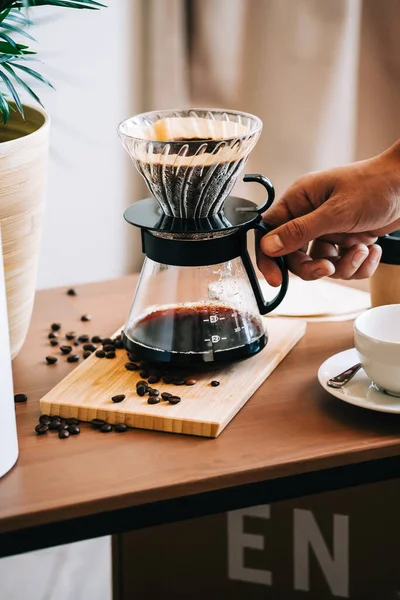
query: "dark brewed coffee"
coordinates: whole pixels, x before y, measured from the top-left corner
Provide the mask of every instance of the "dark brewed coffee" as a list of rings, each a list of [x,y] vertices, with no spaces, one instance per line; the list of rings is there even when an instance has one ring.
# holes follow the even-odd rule
[[[142,359],[151,362],[166,362],[180,365],[212,362],[227,362],[252,356],[262,349],[266,343],[266,337],[259,317],[244,314],[223,305],[214,305],[201,304],[193,306],[180,306],[161,309],[148,314],[138,321],[128,333],[129,338],[125,341],[128,349],[132,349]]]

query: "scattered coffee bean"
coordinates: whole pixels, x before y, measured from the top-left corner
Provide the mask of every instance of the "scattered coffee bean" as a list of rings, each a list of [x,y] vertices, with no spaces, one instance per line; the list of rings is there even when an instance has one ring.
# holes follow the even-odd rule
[[[83,346],[83,350],[93,352],[98,348],[96,346],[90,343],[85,343]]]
[[[61,421],[61,416],[57,415],[52,415],[51,418],[52,421]]]
[[[66,293],[71,296],[76,296],[77,294],[76,290],[72,288],[68,289]]]
[[[68,356],[67,361],[69,363],[74,363],[79,361],[79,356],[75,354],[73,354]]]
[[[150,375],[150,377],[148,379],[148,383],[153,384],[155,384],[159,382],[160,381],[160,377],[156,375]]]
[[[58,334],[54,332],[50,332],[48,335],[48,339],[56,339],[58,336]]]
[[[146,387],[142,385],[138,385],[140,386],[137,386],[137,394],[141,397],[143,397],[146,393]]]
[[[86,334],[85,334],[78,336],[77,341],[80,343],[88,343],[90,340],[90,336]]]
[[[57,341],[59,340],[53,339],[50,340],[50,345],[54,347],[57,346],[58,346],[59,342]]]
[[[194,379],[188,379],[185,381],[185,385],[188,386],[192,386],[196,384],[198,382]]]
[[[135,363],[129,362],[125,364],[125,369],[129,371],[137,371],[139,368]]]
[[[67,418],[66,421],[67,424],[70,425],[77,425],[79,424],[79,420],[74,418]]]
[[[178,396],[170,396],[172,397],[168,398],[168,402],[171,404],[178,404],[181,400],[182,399]]]
[[[90,355],[91,357],[92,352],[88,351],[84,351],[83,354],[83,359],[87,359]]]
[[[148,404],[153,405],[160,403],[160,398],[155,396],[150,396],[147,401]]]
[[[96,419],[92,419],[90,423],[94,428],[98,429],[104,425],[105,423],[105,421],[104,420],[95,418]]]
[[[74,341],[73,344],[75,346],[79,346],[79,342],[78,341]]]
[[[173,384],[177,386],[181,386],[185,384],[185,380],[183,379],[178,378],[174,378],[172,381]]]
[[[136,384],[136,387],[143,386],[146,388],[147,387],[148,387],[147,381],[143,380],[139,380]]]
[[[61,324],[59,323],[53,323],[51,326],[52,331],[54,331],[55,332],[60,330],[61,328]]]
[[[81,316],[81,321],[83,322],[87,322],[91,321],[92,318],[91,315],[87,314],[85,314]]]
[[[112,425],[107,423],[105,423],[105,424],[101,426],[100,431],[103,432],[108,432],[112,431]]]
[[[101,343],[103,342],[103,338],[100,336],[94,336],[91,338],[91,342],[94,343]]]
[[[149,392],[149,396],[156,397],[158,397],[160,394],[159,390],[155,389],[150,389]]]
[[[149,376],[149,372],[146,370],[141,370],[139,374],[141,378],[147,379]]]
[[[80,433],[80,429],[78,425],[74,424],[72,425],[68,425],[68,427],[67,431],[72,435],[77,435]]]
[[[110,338],[106,338],[102,340],[103,347],[105,345],[113,345],[114,347],[114,341]]]
[[[116,433],[117,432],[125,432],[127,429],[127,425],[123,423],[118,423],[114,425]]]
[[[163,378],[162,379],[165,384],[170,384],[172,382],[172,378],[167,376],[163,376]]]
[[[112,359],[116,357],[116,355],[115,351],[108,351],[110,352],[106,352],[106,358],[108,359]]]
[[[46,360],[47,364],[51,365],[56,363],[58,360],[58,358],[53,356],[46,356]]]
[[[98,350],[95,352],[95,356],[99,358],[103,358],[107,355],[106,354],[103,350]]]
[[[124,347],[122,340],[119,340],[115,342],[115,348],[119,349],[123,349]]]
[[[131,353],[128,353],[128,358],[130,362],[135,362],[137,358],[135,354]]]
[[[57,428],[58,431],[64,430],[67,430],[69,426],[65,423],[67,422],[60,422]]]
[[[49,429],[49,425],[47,424],[38,423],[40,424],[36,425],[35,430],[38,435],[42,435],[46,433]]]
[[[52,420],[49,424],[49,429],[52,430],[58,430],[61,425],[61,421],[57,420]]]
[[[44,414],[45,415],[40,415],[39,419],[39,423],[43,424],[48,425],[51,423],[51,419],[48,415]]]
[[[70,432],[66,429],[60,429],[58,433],[58,437],[61,439],[65,439],[69,437],[70,436]]]
[[[106,352],[114,352],[115,350],[115,346],[110,344],[103,344],[103,350]]]
[[[220,384],[220,382],[216,380],[212,380],[210,385],[213,387],[218,387]]]
[[[28,398],[26,394],[20,393],[14,395],[14,402],[19,403],[26,402]]]
[[[116,403],[122,402],[125,398],[126,396],[124,394],[120,394],[112,397],[111,400]]]
[[[166,392],[165,392],[161,393],[161,395],[162,399],[166,401],[173,396],[173,394]]]
[[[64,355],[68,354],[72,352],[72,346],[66,345],[62,345],[64,346],[60,346],[60,350],[63,355]]]
[[[74,340],[76,336],[76,333],[71,331],[71,332],[66,333],[65,337],[66,337],[67,340]]]

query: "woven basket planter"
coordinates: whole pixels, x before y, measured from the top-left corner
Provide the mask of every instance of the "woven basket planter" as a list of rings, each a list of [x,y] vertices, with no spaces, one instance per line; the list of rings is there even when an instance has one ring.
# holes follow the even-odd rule
[[[28,329],[34,301],[37,270],[44,212],[44,203],[47,178],[47,171],[49,136],[49,118],[43,110],[29,106],[24,106],[25,120],[16,112],[10,113],[10,119],[6,126],[0,125],[0,219],[6,288],[10,341],[12,359],[16,356],[23,345]]]

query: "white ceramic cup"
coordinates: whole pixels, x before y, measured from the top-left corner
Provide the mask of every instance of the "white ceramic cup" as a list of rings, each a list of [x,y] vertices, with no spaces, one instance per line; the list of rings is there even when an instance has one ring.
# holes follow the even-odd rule
[[[390,395],[400,397],[400,303],[373,308],[360,315],[354,322],[354,339],[359,358],[364,370],[373,383]]]

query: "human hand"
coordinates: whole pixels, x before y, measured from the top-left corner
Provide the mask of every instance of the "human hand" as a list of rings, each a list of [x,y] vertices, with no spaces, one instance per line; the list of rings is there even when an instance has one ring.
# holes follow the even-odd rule
[[[261,238],[257,259],[259,268],[271,285],[278,286],[281,282],[281,274],[276,264],[268,257],[287,256],[288,269],[305,280],[313,280],[328,276],[343,279],[358,279],[370,277],[378,266],[381,255],[381,248],[375,244],[377,237],[400,228],[400,143],[372,159],[329,170],[307,174],[296,181],[263,216],[263,221],[274,230]]]

